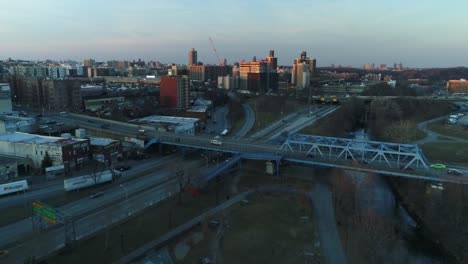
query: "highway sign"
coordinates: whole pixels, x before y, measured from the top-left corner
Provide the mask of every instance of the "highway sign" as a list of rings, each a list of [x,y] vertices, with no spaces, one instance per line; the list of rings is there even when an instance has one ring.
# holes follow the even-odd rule
[[[32,205],[33,209],[33,213],[37,215],[42,217],[45,220],[53,224],[56,224],[57,222],[57,211],[53,208],[40,202],[33,202]]]

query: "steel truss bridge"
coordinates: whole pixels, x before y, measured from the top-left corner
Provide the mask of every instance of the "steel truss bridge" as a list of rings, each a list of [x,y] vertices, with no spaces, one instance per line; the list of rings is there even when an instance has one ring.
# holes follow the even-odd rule
[[[290,135],[282,145],[278,145],[266,143],[255,143],[240,139],[225,137],[222,145],[214,145],[210,143],[211,137],[182,135],[166,133],[151,133],[151,139],[145,147],[158,143],[160,147],[165,144],[197,149],[201,149],[236,154],[240,155],[234,159],[251,159],[275,161],[279,170],[279,163],[286,161],[301,164],[340,168],[344,169],[392,176],[453,183],[468,184],[468,177],[447,175],[445,170],[439,170],[431,168],[429,162],[417,145],[338,138],[296,134]]]

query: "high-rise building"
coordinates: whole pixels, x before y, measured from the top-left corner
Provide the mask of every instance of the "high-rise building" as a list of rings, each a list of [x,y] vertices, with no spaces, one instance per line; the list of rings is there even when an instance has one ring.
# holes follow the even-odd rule
[[[117,68],[125,69],[129,67],[129,62],[124,60],[120,60],[119,62],[118,60]]]
[[[93,67],[95,64],[95,60],[91,59],[87,59],[83,61],[83,66],[89,67]]]
[[[198,63],[197,56],[197,52],[193,47],[189,52],[189,61],[188,65],[194,65]]]
[[[310,77],[314,75],[316,71],[316,59],[312,58],[308,58],[306,53],[307,52],[303,51],[300,56],[300,57],[295,59],[294,62],[291,81],[292,84],[301,89],[308,88],[310,84]]]
[[[268,89],[274,91],[272,92],[277,92],[278,90],[278,82],[277,63],[277,59],[274,55],[274,50],[269,50],[269,55],[266,59],[267,65],[267,87]]]
[[[75,80],[45,80],[22,76],[13,76],[10,81],[13,103],[16,105],[20,105],[25,108],[33,111],[42,112],[77,111],[81,109],[81,85],[79,81]]]
[[[256,55],[251,62],[241,62],[238,68],[236,66],[233,70],[233,77],[239,76],[239,89],[244,90],[248,90],[253,92],[266,93],[270,91],[276,92],[278,89],[277,59],[274,55],[274,51],[270,50],[269,56],[264,60],[257,60]]]
[[[64,67],[57,66],[55,67],[49,67],[48,72],[48,76],[52,79],[63,79],[68,76],[68,69]]]
[[[189,102],[189,79],[187,75],[166,75],[162,76],[160,86],[160,100],[161,106],[169,107],[170,108],[187,109],[190,107]]]

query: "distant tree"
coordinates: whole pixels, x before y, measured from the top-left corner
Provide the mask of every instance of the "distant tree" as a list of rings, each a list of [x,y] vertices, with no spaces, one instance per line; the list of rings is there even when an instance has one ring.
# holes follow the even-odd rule
[[[46,151],[45,155],[41,163],[41,167],[44,171],[45,169],[46,168],[52,166],[53,162],[48,152]]]

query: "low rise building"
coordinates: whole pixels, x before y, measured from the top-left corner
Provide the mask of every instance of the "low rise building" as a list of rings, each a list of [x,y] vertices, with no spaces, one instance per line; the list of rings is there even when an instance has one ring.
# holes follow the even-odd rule
[[[37,169],[41,167],[42,162],[47,154],[50,157],[53,165],[64,165],[66,171],[68,171],[72,168],[80,168],[84,162],[88,160],[90,156],[90,143],[88,139],[72,139],[60,137],[55,137],[43,136],[17,132],[12,133],[6,133],[0,134],[0,154],[27,158],[31,159],[33,167]]]
[[[122,158],[122,147],[120,141],[107,138],[90,137],[90,143],[93,159],[106,164],[108,166],[110,166],[117,161]]]
[[[167,132],[173,132],[177,134],[183,134],[194,135],[198,129],[200,120],[199,118],[176,117],[170,116],[161,116],[153,115],[155,116],[150,116],[138,119],[132,120],[132,122],[136,123],[149,125],[155,127],[157,130]]]
[[[17,163],[16,159],[4,156],[0,156],[0,182],[8,181],[13,180],[13,179],[18,177],[18,174]]]

